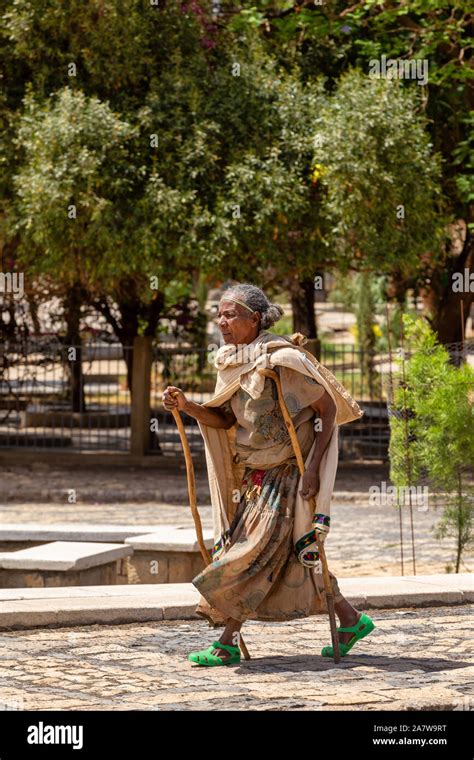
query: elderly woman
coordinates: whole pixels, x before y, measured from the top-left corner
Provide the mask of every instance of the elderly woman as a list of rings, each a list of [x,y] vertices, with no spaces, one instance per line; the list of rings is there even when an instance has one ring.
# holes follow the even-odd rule
[[[275,335],[267,330],[284,314],[281,306],[271,303],[260,289],[250,283],[232,286],[222,295],[217,320],[224,342],[214,359],[218,372],[215,394],[211,400],[201,405],[189,400],[179,388],[170,385],[163,393],[163,402],[166,409],[176,408],[197,419],[205,443],[213,513],[215,541],[212,562],[192,580],[202,597],[195,611],[213,626],[225,626],[221,637],[204,650],[189,653],[188,660],[206,666],[240,663],[239,634],[244,620],[282,621],[327,612],[317,541],[324,541],[330,526],[329,506],[337,467],[338,449],[338,426],[362,416],[362,411],[335,377],[301,346],[306,339],[298,333],[291,337]],[[370,617],[354,608],[341,594],[336,577],[330,572],[336,612],[341,624],[338,630],[341,657],[375,627]],[[301,478],[291,441],[280,407],[275,381],[260,372],[268,367],[278,373],[285,401],[296,431],[305,464],[305,472]],[[320,651],[323,656],[333,656],[332,646],[326,646]],[[311,509],[311,497],[316,497],[316,513]]]

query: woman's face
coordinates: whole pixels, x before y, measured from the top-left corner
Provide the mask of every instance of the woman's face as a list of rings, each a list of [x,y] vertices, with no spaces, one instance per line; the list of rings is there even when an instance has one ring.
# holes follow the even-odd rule
[[[232,301],[228,301],[222,300],[220,304],[216,320],[219,329],[223,337],[225,344],[231,344],[240,345],[252,342],[258,334],[260,314],[259,312],[250,312],[242,306]]]

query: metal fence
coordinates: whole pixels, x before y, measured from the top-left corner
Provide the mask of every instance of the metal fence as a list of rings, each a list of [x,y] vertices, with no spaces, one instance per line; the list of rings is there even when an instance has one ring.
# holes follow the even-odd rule
[[[375,379],[370,388],[361,370],[361,352],[352,345],[344,344],[336,347],[322,347],[321,363],[329,369],[360,405],[364,412],[364,417],[352,423],[342,426],[340,430],[340,458],[386,459],[388,454],[389,428],[385,388],[389,356],[376,356],[374,360]],[[153,416],[159,420],[159,435],[150,440],[150,450],[163,452],[181,450],[175,423],[171,414],[163,411],[160,401],[162,390],[167,385],[175,385],[181,388],[191,400],[201,404],[212,396],[215,384],[216,371],[209,360],[207,350],[192,348],[186,349],[155,347],[152,374],[152,398]],[[204,447],[197,422],[192,418],[185,416],[185,427],[192,451],[203,451]]]
[[[126,359],[133,355],[133,348],[114,343],[85,343],[81,346],[64,346],[56,336],[31,339],[20,344],[5,343],[0,348],[0,448],[23,447],[36,450],[115,451],[130,452],[132,403]],[[387,460],[390,431],[387,403],[392,374],[396,371],[395,355],[378,354],[371,358],[370,382],[363,369],[367,364],[366,357],[353,345],[323,345],[320,359],[365,411],[361,419],[340,427],[340,458]],[[178,385],[194,402],[203,403],[213,395],[216,373],[212,360],[214,355],[204,348],[155,344],[151,348],[150,395],[150,426],[144,448],[147,453],[165,455],[182,450],[173,416],[162,407],[161,396],[166,385]],[[203,441],[196,421],[187,415],[182,415],[191,450],[196,453],[204,451]],[[474,340],[449,346],[450,351],[469,361],[473,360]]]
[[[0,348],[0,448],[21,447],[38,450],[82,450],[129,451],[131,401],[127,383],[127,371],[123,356],[123,348],[120,344],[86,343],[80,346],[65,346],[55,335],[29,339],[16,345],[6,341]]]
[[[150,400],[152,417],[158,420],[158,434],[151,435],[150,440],[149,453],[158,452],[163,453],[181,451],[181,446],[175,422],[171,413],[163,409],[161,399],[164,388],[171,384],[180,388],[190,400],[200,404],[212,397],[216,381],[216,371],[210,360],[210,354],[206,348],[178,347],[157,345],[153,347]],[[204,451],[203,440],[196,420],[187,415],[182,416],[191,451]]]

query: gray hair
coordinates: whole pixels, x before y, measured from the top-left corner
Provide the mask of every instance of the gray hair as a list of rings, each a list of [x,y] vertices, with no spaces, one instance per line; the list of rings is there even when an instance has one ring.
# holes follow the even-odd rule
[[[265,329],[272,326],[275,323],[283,316],[284,312],[283,308],[278,304],[274,304],[270,302],[261,289],[254,285],[246,283],[242,283],[228,288],[222,295],[221,300],[225,300],[225,295],[233,296],[246,303],[252,309],[261,313],[260,328]]]

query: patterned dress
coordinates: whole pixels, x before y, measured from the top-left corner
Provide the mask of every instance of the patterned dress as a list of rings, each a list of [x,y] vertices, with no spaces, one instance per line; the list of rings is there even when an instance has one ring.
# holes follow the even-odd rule
[[[324,587],[314,568],[302,565],[295,556],[292,539],[295,502],[300,475],[294,455],[288,456],[289,435],[280,408],[275,381],[266,377],[263,393],[256,400],[241,388],[221,407],[233,411],[237,421],[236,449],[239,460],[246,464],[240,491],[240,500],[230,527],[230,544],[223,554],[200,572],[192,581],[202,596],[195,612],[214,626],[224,625],[228,617],[240,620],[282,621],[327,612]],[[324,388],[312,378],[285,367],[277,367],[283,384],[284,378],[291,379],[292,393],[284,398],[293,420],[304,459],[309,454],[314,438],[314,410],[309,406],[323,396]],[[270,446],[275,453],[277,463],[273,466],[259,466],[263,451]],[[330,573],[335,602],[343,600],[335,575]],[[286,452],[283,461],[278,461],[279,445]]]

